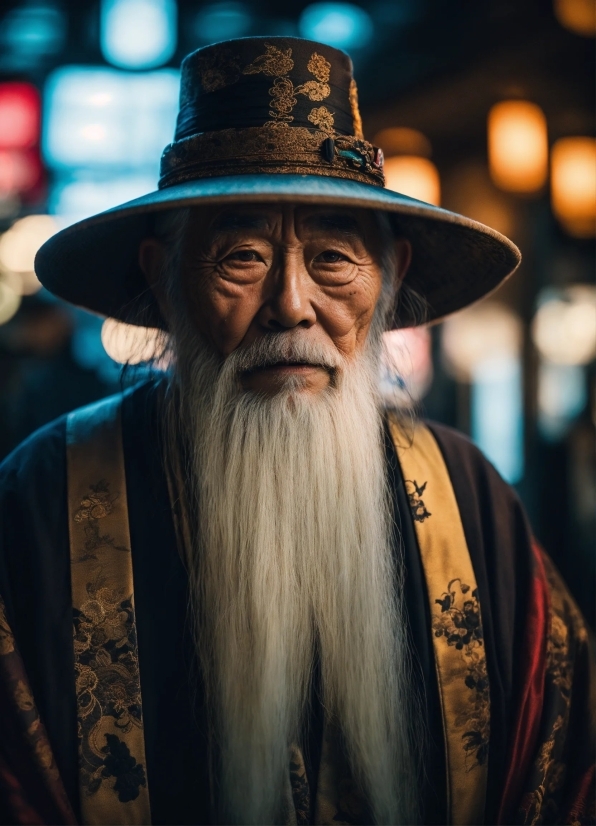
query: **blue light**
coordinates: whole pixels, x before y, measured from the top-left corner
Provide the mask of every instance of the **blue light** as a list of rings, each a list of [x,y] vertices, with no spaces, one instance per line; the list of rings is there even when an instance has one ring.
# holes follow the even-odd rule
[[[373,24],[370,16],[364,9],[351,3],[326,2],[313,4],[305,8],[300,18],[299,25],[300,32],[303,37],[321,42],[337,48],[348,49],[356,49],[366,46],[370,41],[373,35]]]
[[[174,55],[177,42],[177,8],[175,0],[102,0],[101,6],[100,44],[105,60],[119,67],[130,69],[146,69],[163,65]]]
[[[474,369],[471,402],[472,438],[507,482],[514,484],[522,479],[524,468],[523,437],[523,401],[521,365],[518,357],[504,355],[481,361]]]
[[[85,169],[111,169],[115,171],[148,169],[157,178],[159,159],[164,148],[173,138],[178,104],[179,84],[179,72],[170,69],[136,74],[109,69],[70,66],[58,69],[49,76],[45,90],[44,131],[42,137],[42,149],[46,164],[58,171]]]
[[[249,31],[251,23],[251,15],[241,2],[222,2],[205,6],[197,14],[195,25],[196,38],[202,43],[208,44],[228,39],[245,36]]]
[[[5,14],[0,24],[0,51],[2,55],[0,61],[2,68],[11,69],[29,68],[41,59],[59,53],[64,45],[66,34],[66,21],[64,13],[57,5],[50,0],[46,2],[34,2],[12,9]]]
[[[48,201],[48,211],[52,214],[58,216],[60,226],[64,227],[83,219],[139,197],[155,189],[157,179],[151,174],[132,174],[106,177],[87,171],[78,174],[73,178],[60,179],[52,186]]]

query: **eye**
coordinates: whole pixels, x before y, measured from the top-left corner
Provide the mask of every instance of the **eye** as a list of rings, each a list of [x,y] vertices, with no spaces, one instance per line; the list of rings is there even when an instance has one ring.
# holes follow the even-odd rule
[[[315,262],[331,264],[336,263],[347,260],[344,255],[334,250],[326,250],[318,255],[315,259]]]
[[[232,253],[226,257],[226,260],[237,261],[245,263],[257,262],[262,260],[256,251],[247,249],[239,250]]]

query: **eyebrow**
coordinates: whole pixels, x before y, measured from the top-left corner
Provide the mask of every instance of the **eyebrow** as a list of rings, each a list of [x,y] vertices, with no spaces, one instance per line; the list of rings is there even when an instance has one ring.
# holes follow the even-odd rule
[[[356,237],[363,240],[363,232],[358,222],[350,216],[337,213],[325,213],[321,214],[315,214],[306,218],[304,224],[312,228],[327,231],[331,230],[350,237]]]

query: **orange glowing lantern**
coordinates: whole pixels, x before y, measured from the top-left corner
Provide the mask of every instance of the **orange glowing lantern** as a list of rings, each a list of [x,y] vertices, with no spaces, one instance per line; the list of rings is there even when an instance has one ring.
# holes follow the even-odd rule
[[[596,233],[596,139],[588,137],[571,137],[560,139],[553,144],[551,159],[551,200],[553,211],[560,222],[570,235],[581,238],[593,237]]]
[[[439,205],[441,192],[439,173],[434,164],[429,160],[431,153],[431,144],[427,137],[417,130],[407,127],[392,127],[383,130],[375,136],[374,142],[382,148],[385,156],[384,171],[387,188],[392,190],[435,205]]]
[[[576,34],[587,37],[594,37],[596,34],[596,5],[593,0],[554,0],[554,9],[557,19],[561,25]]]
[[[409,196],[438,206],[440,202],[440,180],[437,168],[428,158],[406,155],[387,158],[384,165],[384,170],[387,188]]]
[[[488,149],[490,173],[495,184],[503,190],[522,194],[537,192],[543,187],[547,179],[548,165],[548,145],[546,119],[540,107],[527,101],[515,100],[501,101],[490,109],[488,120]]]

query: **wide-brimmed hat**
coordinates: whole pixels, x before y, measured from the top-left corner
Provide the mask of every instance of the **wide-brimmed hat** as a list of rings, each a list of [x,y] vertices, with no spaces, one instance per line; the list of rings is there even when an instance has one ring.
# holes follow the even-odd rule
[[[492,291],[518,267],[521,253],[513,243],[494,230],[465,217],[384,188],[383,151],[364,140],[351,61],[347,54],[322,44],[297,38],[255,37],[227,41],[200,49],[186,57],[182,64],[180,107],[174,141],[163,152],[158,190],[70,226],[52,237],[37,253],[35,268],[41,283],[53,293],[78,306],[129,322],[166,327],[138,263],[139,241],[152,234],[156,212],[195,205],[219,206],[237,202],[312,204],[381,210],[392,215],[398,232],[410,239],[414,251],[405,283],[426,300],[428,321],[435,321],[475,301]],[[416,323],[408,306],[397,304],[395,326],[406,326]]]

